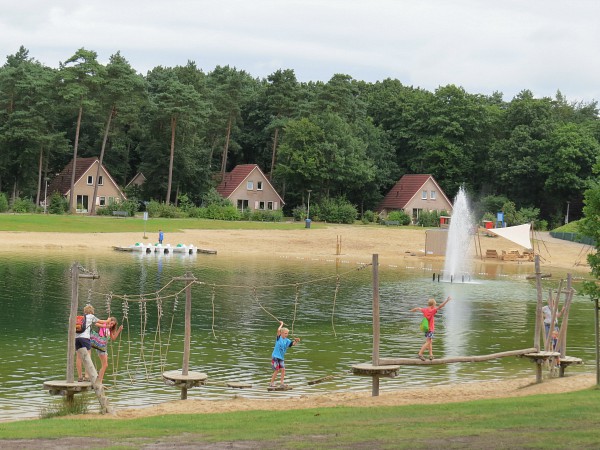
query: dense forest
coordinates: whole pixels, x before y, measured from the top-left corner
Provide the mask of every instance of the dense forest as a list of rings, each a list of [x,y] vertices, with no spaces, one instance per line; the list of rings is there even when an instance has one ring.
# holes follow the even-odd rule
[[[508,102],[500,92],[489,96],[470,93],[455,85],[441,86],[433,92],[401,84],[401,80],[387,79],[372,84],[339,73],[326,82],[298,82],[292,69],[281,69],[261,80],[238,68],[218,66],[206,74],[191,61],[186,66],[156,67],[144,75],[138,74],[118,51],[105,66],[99,63],[95,52],[81,48],[56,68],[45,67],[22,47],[0,67],[0,192],[10,199],[27,198],[39,203],[45,181],[58,174],[73,157],[99,157],[117,182],[124,187],[138,171],[149,179],[139,194],[141,200],[173,203],[183,194],[197,206],[225,172],[242,163],[258,164],[281,194],[289,210],[304,203],[309,188],[314,200],[344,198],[362,211],[373,210],[385,194],[404,173],[431,173],[451,199],[463,184],[475,200],[493,196],[509,199],[518,208],[535,208],[551,225],[563,223],[568,203],[573,220],[581,216],[583,193],[595,176],[592,169],[600,154],[600,125],[596,100],[570,103],[559,91],[554,98],[537,98],[526,88]]]

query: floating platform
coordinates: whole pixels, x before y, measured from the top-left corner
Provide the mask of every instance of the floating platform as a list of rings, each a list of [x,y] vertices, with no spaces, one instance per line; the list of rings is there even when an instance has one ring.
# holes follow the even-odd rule
[[[247,388],[252,388],[252,384],[239,382],[227,382],[226,385],[227,387],[240,389]]]
[[[132,252],[146,254],[186,254],[190,255],[202,253],[203,254],[217,254],[217,250],[200,248],[196,247],[192,244],[188,245],[180,244],[173,246],[169,244],[164,245],[160,244],[151,244],[138,243],[126,247],[120,246],[113,246],[113,250],[124,252]]]
[[[183,375],[181,370],[174,370],[172,371],[167,371],[162,374],[164,382],[169,385],[175,386],[180,388],[182,387],[189,388],[204,385],[208,377],[207,374],[198,372],[188,371],[187,375]]]

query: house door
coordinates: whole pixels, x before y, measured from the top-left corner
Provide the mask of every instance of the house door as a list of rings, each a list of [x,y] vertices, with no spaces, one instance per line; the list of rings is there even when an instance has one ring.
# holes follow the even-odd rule
[[[86,195],[77,195],[77,212],[87,213],[88,211],[88,196]]]

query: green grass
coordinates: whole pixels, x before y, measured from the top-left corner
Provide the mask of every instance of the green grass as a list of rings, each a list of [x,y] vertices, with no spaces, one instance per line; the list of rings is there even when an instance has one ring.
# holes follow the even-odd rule
[[[281,411],[250,411],[214,414],[172,415],[127,420],[121,419],[93,420],[77,418],[59,418],[0,423],[0,439],[51,439],[59,447],[63,438],[82,437],[107,440],[100,448],[138,448],[158,441],[181,445],[203,445],[221,443],[231,443],[260,448],[428,448],[597,448],[600,435],[597,426],[600,420],[600,390],[591,389],[580,392],[434,405],[419,405],[388,407],[344,407]]]
[[[54,232],[89,233],[141,232],[145,230],[151,234],[161,229],[166,232],[178,232],[184,229],[238,229],[283,230],[304,228],[304,222],[275,222],[226,221],[202,219],[171,219],[159,218],[146,221],[140,216],[125,218],[121,218],[109,216],[52,215],[51,215],[35,214],[0,214],[0,231]],[[313,228],[324,227],[321,225],[312,223]]]

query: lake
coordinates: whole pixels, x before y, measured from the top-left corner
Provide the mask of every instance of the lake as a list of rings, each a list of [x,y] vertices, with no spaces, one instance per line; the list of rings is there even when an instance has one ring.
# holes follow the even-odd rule
[[[152,255],[117,252],[103,255],[42,252],[0,253],[1,312],[0,321],[0,420],[34,417],[58,399],[42,389],[43,381],[65,379],[67,336],[71,290],[70,268],[76,260],[84,271],[97,273],[100,278],[79,280],[79,304],[92,303],[99,318],[106,318],[109,311],[125,326],[122,335],[109,349],[109,367],[105,376],[109,400],[116,409],[147,406],[180,398],[178,389],[164,385],[161,378],[162,371],[181,369],[183,350],[185,281],[176,279],[190,272],[197,280],[192,286],[192,326],[190,370],[207,373],[208,385],[188,390],[188,397],[215,400],[241,396],[252,398],[293,397],[335,391],[371,391],[371,379],[350,374],[351,365],[370,361],[372,349],[372,268],[339,259],[228,258],[217,255]],[[402,265],[380,265],[381,357],[415,357],[424,339],[418,328],[421,314],[408,312],[414,306],[424,306],[431,295],[440,302],[449,294],[455,299],[437,315],[434,352],[437,357],[480,355],[532,347],[536,300],[535,282],[524,277],[533,272],[533,264],[495,265],[475,264],[472,283],[438,283],[432,279],[441,270],[440,263],[413,258]],[[535,376],[535,366],[526,359],[511,357],[486,362],[402,367],[397,378],[381,380],[380,391],[443,384]],[[593,303],[587,297],[575,296],[569,320],[568,355],[584,358],[588,365],[569,368],[566,373],[593,372],[595,359]],[[294,390],[273,393],[266,390],[271,374],[270,359],[279,318],[302,343],[286,353],[287,381]],[[558,286],[557,273],[552,279],[543,281],[545,292]],[[226,387],[227,382],[249,383],[253,387],[241,390]],[[91,412],[99,409],[93,393],[89,395]],[[327,382],[309,385],[309,381],[331,376]]]

